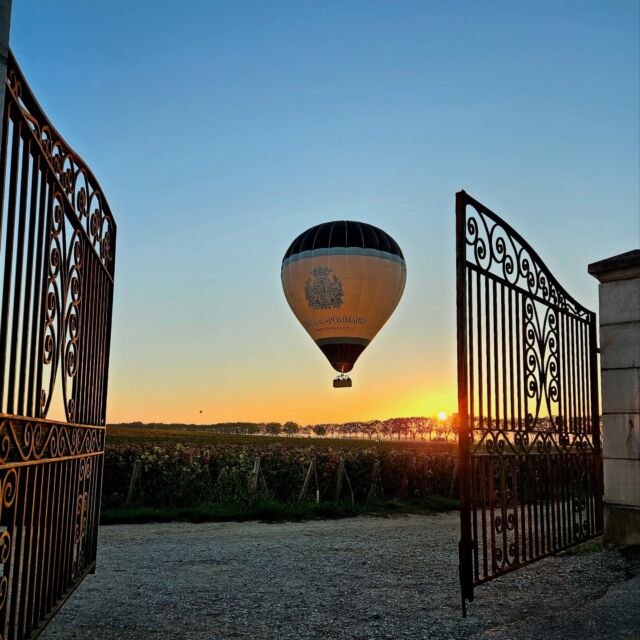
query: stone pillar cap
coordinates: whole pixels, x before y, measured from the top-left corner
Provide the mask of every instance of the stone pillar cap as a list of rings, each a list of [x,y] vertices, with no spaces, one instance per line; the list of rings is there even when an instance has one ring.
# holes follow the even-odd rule
[[[636,278],[640,277],[640,249],[636,249],[602,260],[592,263],[588,267],[588,273],[590,274],[601,282],[608,282]]]

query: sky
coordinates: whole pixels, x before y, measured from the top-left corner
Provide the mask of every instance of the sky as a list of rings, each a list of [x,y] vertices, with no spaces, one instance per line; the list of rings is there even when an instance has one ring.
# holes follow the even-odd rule
[[[10,45],[41,105],[70,145],[87,161],[103,187],[119,226],[107,421],[176,422],[261,421],[336,422],[451,412],[456,407],[454,195],[461,187],[502,216],[529,241],[566,289],[589,308],[597,309],[597,282],[587,274],[587,264],[640,246],[639,2],[631,0],[536,2],[325,1],[219,2],[20,0],[13,3]],[[311,225],[334,219],[357,219],[383,228],[401,245],[407,264],[407,286],[396,312],[357,362],[350,391],[332,389],[333,369],[288,309],[280,284],[281,258],[293,239]]]

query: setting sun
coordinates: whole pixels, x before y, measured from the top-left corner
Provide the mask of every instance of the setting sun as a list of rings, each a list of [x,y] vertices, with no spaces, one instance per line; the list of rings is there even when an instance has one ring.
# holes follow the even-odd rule
[[[438,414],[438,419],[442,421],[446,419],[447,417],[447,413],[443,411],[440,411]]]

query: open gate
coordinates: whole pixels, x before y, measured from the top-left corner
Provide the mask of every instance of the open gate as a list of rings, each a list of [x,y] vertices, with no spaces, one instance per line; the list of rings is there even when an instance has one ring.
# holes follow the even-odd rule
[[[602,468],[597,367],[596,315],[579,304],[564,290],[528,243],[498,216],[463,191],[456,194],[458,407],[459,417],[459,470],[461,530],[459,565],[463,612],[473,599],[475,586],[602,533]]]
[[[89,571],[95,566],[105,436],[105,419],[113,289],[116,226],[106,200],[92,172],[50,124],[10,52],[8,61],[0,161],[0,371],[0,638],[8,640],[35,637]]]

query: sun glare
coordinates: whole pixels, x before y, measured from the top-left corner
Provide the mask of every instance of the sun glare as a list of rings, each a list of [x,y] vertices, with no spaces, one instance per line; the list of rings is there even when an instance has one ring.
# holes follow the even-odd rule
[[[440,411],[438,414],[438,419],[444,421],[447,417],[447,413],[443,411]]]

